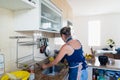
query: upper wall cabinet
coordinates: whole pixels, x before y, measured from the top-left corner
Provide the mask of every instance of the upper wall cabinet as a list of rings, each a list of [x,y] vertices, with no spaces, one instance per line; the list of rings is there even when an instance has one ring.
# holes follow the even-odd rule
[[[12,10],[16,10],[27,9],[35,8],[36,6],[36,1],[34,0],[0,0],[0,7]]]
[[[40,29],[48,30],[55,31],[59,31],[61,26],[62,21],[61,12],[51,1],[47,0],[41,0],[41,22]]]
[[[73,11],[70,5],[69,6],[69,2],[68,1],[70,0],[51,0],[58,8],[62,10],[63,21],[67,22],[67,20],[72,21],[73,21],[73,16],[74,18],[73,14]],[[63,26],[64,26],[64,25],[63,24]]]
[[[28,10],[23,10],[15,11],[15,27],[16,29],[14,30],[19,31],[39,31],[54,32],[58,32],[61,26],[62,20],[61,22],[62,18],[61,15],[61,11],[49,0],[37,0],[35,1],[39,4],[36,6],[36,8]]]

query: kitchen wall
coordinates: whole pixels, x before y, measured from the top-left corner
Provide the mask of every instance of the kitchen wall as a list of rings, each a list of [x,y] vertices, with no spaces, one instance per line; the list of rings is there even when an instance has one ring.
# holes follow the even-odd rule
[[[119,36],[120,34],[120,30],[119,32],[120,28],[120,21],[119,23],[120,19],[120,13],[112,13],[110,14],[95,15],[91,16],[75,16],[74,19],[74,28],[76,37],[80,40],[83,45],[85,53],[89,53],[90,51],[90,47],[88,45],[88,21],[97,20],[98,20],[102,23],[100,24],[101,26],[101,41],[100,39],[101,43],[101,46],[100,46],[96,48],[106,47],[107,47],[106,42],[107,39],[111,38],[116,42],[116,46],[119,47],[120,45],[120,40],[119,42],[120,38]],[[93,47],[95,48],[97,47]]]
[[[11,60],[12,55],[11,55],[12,49],[10,49],[11,45],[13,43],[13,46],[15,46],[14,43],[10,41],[9,36],[12,35],[16,33],[13,32],[14,25],[13,25],[13,12],[6,9],[2,9],[2,8],[0,8],[0,27],[1,29],[0,29],[0,48],[2,53],[5,55],[5,62],[6,64],[5,65],[6,66],[6,71],[8,71],[12,67],[10,66],[11,64],[10,60]],[[10,44],[10,42],[12,43]]]

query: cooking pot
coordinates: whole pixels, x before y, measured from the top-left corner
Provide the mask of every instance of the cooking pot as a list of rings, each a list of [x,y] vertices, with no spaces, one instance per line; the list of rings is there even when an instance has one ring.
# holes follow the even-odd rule
[[[51,53],[50,50],[49,46],[44,45],[40,47],[40,53],[44,53],[47,58],[50,54]]]
[[[105,66],[108,62],[108,57],[103,55],[99,55],[101,56],[98,56],[98,61],[99,59],[100,65],[101,65]]]

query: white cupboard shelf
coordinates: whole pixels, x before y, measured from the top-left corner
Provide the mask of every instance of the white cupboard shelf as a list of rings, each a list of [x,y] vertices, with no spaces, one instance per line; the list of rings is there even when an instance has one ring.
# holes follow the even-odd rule
[[[40,28],[47,29],[51,31],[55,31],[59,32],[60,28],[62,23],[61,24],[62,20],[62,16],[61,18],[62,15],[60,10],[53,4],[52,3],[50,0],[43,0],[45,1],[41,1],[41,24]]]
[[[43,32],[54,33],[58,34],[60,32],[53,29],[46,29],[40,28],[39,30]]]
[[[54,33],[58,33],[62,25],[61,26],[62,22],[62,14],[61,10],[56,7],[50,0],[0,0],[0,8],[4,8],[14,11],[14,19],[15,31],[31,31],[33,32],[38,31],[49,32]]]
[[[57,24],[58,22],[48,18],[44,16],[42,16],[40,17],[44,20],[48,20],[49,21]]]
[[[27,9],[35,8],[36,6],[36,2],[34,0],[30,1],[32,0],[0,0],[0,7],[12,10],[16,10]]]
[[[36,8],[28,10],[22,10],[13,12],[15,13],[15,31],[34,31],[32,32],[38,31],[47,32],[54,33],[58,33],[60,29],[62,22],[61,24],[62,16],[61,17],[62,13],[50,0],[36,0],[36,1],[38,5],[37,4]]]

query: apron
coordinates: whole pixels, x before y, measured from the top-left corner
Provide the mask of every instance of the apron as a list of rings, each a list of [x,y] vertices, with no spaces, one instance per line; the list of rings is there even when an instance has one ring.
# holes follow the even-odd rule
[[[80,63],[76,66],[69,67],[69,71],[67,76],[65,80],[80,80],[81,79],[81,75],[82,63]]]
[[[86,71],[87,65],[85,61],[85,57],[84,59],[83,53],[82,46],[81,48],[77,49],[72,48],[74,49],[74,53],[71,55],[70,56],[66,55],[65,56],[65,57],[69,64],[69,69],[68,76],[66,77],[69,77],[64,80],[87,80],[88,76],[87,69]],[[69,39],[66,40],[66,43],[71,40],[72,40],[72,37],[71,36],[67,38]],[[72,47],[72,46],[68,44],[68,45]]]

